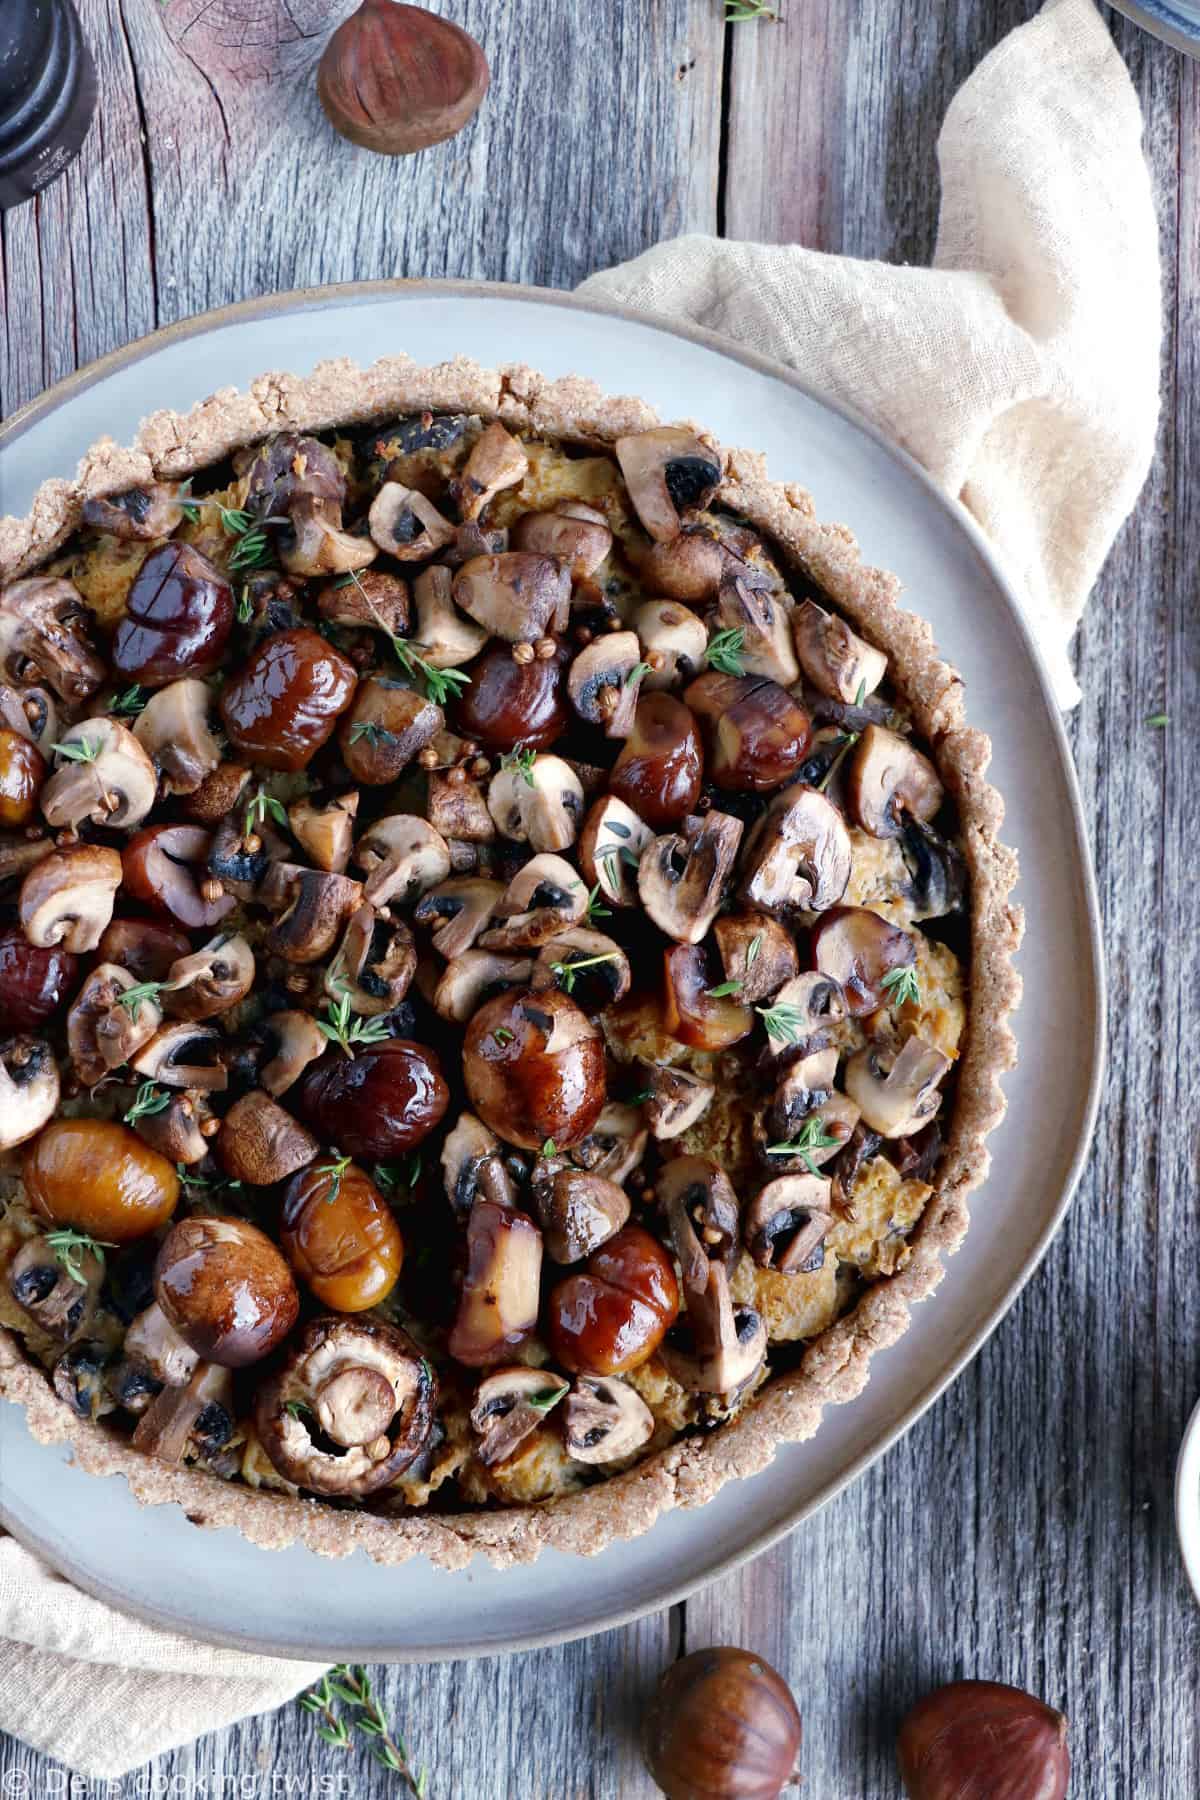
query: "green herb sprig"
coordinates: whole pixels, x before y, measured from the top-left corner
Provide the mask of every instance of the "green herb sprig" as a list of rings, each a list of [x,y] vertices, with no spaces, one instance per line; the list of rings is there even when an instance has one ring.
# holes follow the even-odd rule
[[[510,751],[502,753],[499,759],[500,770],[514,770],[532,789],[535,785],[533,770],[537,755],[536,749],[519,746]]]
[[[766,4],[766,0],[724,0],[725,5],[724,20],[728,23],[759,21],[779,22],[779,15]]]
[[[315,1021],[318,1031],[329,1041],[337,1045],[348,1059],[353,1059],[355,1049],[386,1041],[390,1035],[389,1026],[382,1016],[366,1018],[354,1014],[349,994],[344,992],[336,1002],[331,1000],[327,1006],[327,1019]]]
[[[622,951],[616,950],[570,961],[552,961],[550,967],[566,994],[573,994],[576,976],[584,969],[620,958]]]
[[[585,926],[590,925],[598,919],[611,917],[611,909],[603,904],[600,898],[601,890],[598,882],[589,893],[583,921]]]
[[[891,969],[883,977],[880,985],[884,991],[888,992],[891,1003],[895,1008],[909,1002],[919,1005],[921,1001],[920,980],[916,969],[912,964]]]
[[[315,1729],[323,1741],[340,1751],[349,1749],[354,1729],[368,1739],[376,1762],[401,1778],[413,1800],[428,1800],[428,1771],[424,1768],[414,1772],[403,1737],[391,1729],[381,1704],[375,1695],[366,1669],[360,1665],[335,1665],[324,1679],[301,1696],[299,1702],[302,1709],[320,1720]],[[349,1723],[338,1713],[338,1700],[354,1710]]]
[[[162,982],[148,981],[132,985],[118,996],[116,1004],[126,1009],[134,1017],[144,1002],[156,1002],[160,993],[171,984]],[[164,1096],[164,1101],[170,1097]],[[147,1086],[154,1085],[147,1082]]]
[[[108,709],[110,715],[117,717],[133,717],[140,713],[146,704],[149,697],[140,685],[134,684],[110,701]]]
[[[767,1156],[798,1156],[803,1160],[811,1174],[815,1176],[820,1173],[812,1153],[816,1149],[834,1148],[841,1143],[841,1139],[826,1132],[823,1118],[814,1113],[804,1120],[794,1140],[766,1147]]]
[[[741,628],[729,628],[716,633],[709,642],[704,653],[704,660],[708,667],[723,673],[739,677],[744,674],[743,654],[745,642],[745,631]]]
[[[258,826],[262,824],[265,818],[269,817],[277,823],[287,827],[288,819],[286,808],[278,799],[265,793],[260,789],[248,804],[245,814],[243,836],[247,838],[256,833]]]
[[[807,1016],[802,1008],[790,1003],[780,1003],[773,1006],[760,1006],[755,1009],[762,1018],[769,1037],[776,1042],[791,1045],[801,1041],[808,1023]]]
[[[72,1281],[87,1286],[87,1278],[82,1271],[82,1256],[89,1254],[95,1257],[101,1269],[105,1266],[104,1250],[116,1247],[113,1241],[99,1240],[87,1234],[64,1228],[46,1234],[46,1244]]]
[[[316,1173],[331,1176],[329,1190],[323,1197],[325,1204],[331,1204],[338,1198],[343,1178],[353,1159],[347,1155],[337,1157],[335,1161],[318,1167]]]
[[[218,506],[221,525],[226,534],[236,540],[228,559],[229,572],[243,573],[270,567],[274,564],[274,550],[266,528],[270,525],[282,525],[288,523],[287,518],[271,516],[257,521],[249,511]]]
[[[158,1089],[153,1081],[147,1080],[140,1085],[131,1106],[123,1115],[125,1123],[133,1125],[141,1118],[163,1112],[169,1105],[172,1097],[168,1092]]]
[[[51,749],[66,761],[89,764],[97,762],[101,747],[98,741],[84,739],[76,742],[57,742],[51,745]]]
[[[390,631],[355,570],[348,573],[350,581],[357,587],[378,627],[389,639],[393,653],[405,673],[423,684],[425,696],[436,704],[444,704],[448,698],[457,698],[472,678],[459,669],[437,669],[420,653],[422,647]]]
[[[372,748],[397,742],[397,735],[376,721],[358,721],[350,728],[349,741],[351,745],[363,740]]]

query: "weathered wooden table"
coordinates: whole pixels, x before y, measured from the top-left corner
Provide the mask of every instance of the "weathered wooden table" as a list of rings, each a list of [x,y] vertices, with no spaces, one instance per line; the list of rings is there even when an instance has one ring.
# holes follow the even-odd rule
[[[771,1553],[668,1613],[595,1639],[516,1658],[378,1671],[390,1713],[429,1768],[437,1800],[633,1800],[650,1793],[633,1734],[643,1693],[681,1648],[732,1641],[760,1650],[789,1678],[806,1719],[805,1792],[814,1800],[876,1800],[899,1793],[892,1749],[895,1724],[913,1698],[937,1681],[969,1674],[1018,1681],[1064,1706],[1071,1718],[1076,1800],[1187,1800],[1200,1792],[1200,1614],[1185,1585],[1170,1524],[1172,1460],[1188,1409],[1200,1391],[1200,1302],[1196,1274],[1200,894],[1193,724],[1200,701],[1200,357],[1200,70],[1111,15],[1142,100],[1161,222],[1167,320],[1159,459],[1091,604],[1078,655],[1085,697],[1072,727],[1100,876],[1112,986],[1110,1073],[1099,1138],[1069,1222],[1019,1304],[954,1389],[858,1484]],[[312,92],[311,67],[348,0],[82,0],[80,11],[102,71],[103,101],[85,159],[40,201],[3,219],[0,390],[9,411],[76,366],[159,325],[241,297],[318,282],[401,274],[481,277],[562,286],[688,228],[918,263],[931,256],[937,209],[935,139],[947,101],[984,51],[1036,9],[1032,0],[785,0],[787,22],[723,25],[721,0],[440,0],[488,49],[494,87],[476,124],[450,146],[395,164],[343,146],[323,127]],[[362,1750],[342,1761],[295,1708],[198,1742],[122,1783],[121,1793],[318,1793],[318,1774],[349,1775],[339,1791],[381,1795],[396,1788]],[[0,1767],[25,1770],[32,1795],[63,1791],[60,1771],[11,1742],[0,1743]],[[1166,731],[1141,721],[1168,711]]]

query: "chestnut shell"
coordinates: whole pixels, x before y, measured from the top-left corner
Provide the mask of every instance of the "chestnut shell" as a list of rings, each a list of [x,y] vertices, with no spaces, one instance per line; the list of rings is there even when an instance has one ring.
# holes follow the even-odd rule
[[[1066,1717],[1023,1690],[996,1682],[964,1680],[943,1686],[922,1698],[905,1717],[898,1734],[897,1751],[901,1775],[910,1800],[1065,1800],[1070,1769]]]
[[[698,1650],[677,1661],[662,1676],[643,1722],[643,1747],[647,1768],[669,1800],[772,1800],[793,1780],[802,1734],[801,1717],[789,1687],[765,1660],[739,1648],[726,1647]]]

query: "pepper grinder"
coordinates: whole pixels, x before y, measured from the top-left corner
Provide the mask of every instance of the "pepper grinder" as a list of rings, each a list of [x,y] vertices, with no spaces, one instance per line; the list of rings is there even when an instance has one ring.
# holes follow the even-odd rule
[[[96,72],[72,0],[0,0],[0,210],[7,210],[31,199],[62,173],[78,154],[93,117],[97,94]]]

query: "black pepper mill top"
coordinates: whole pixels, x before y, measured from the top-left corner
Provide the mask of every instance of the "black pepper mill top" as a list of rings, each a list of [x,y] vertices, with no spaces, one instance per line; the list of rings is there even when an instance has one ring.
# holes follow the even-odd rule
[[[22,204],[54,180],[79,153],[96,105],[96,76],[71,0],[0,0],[0,211]]]

